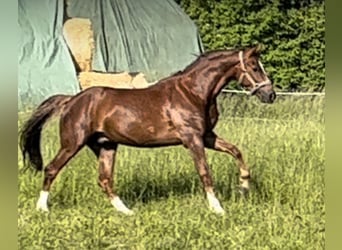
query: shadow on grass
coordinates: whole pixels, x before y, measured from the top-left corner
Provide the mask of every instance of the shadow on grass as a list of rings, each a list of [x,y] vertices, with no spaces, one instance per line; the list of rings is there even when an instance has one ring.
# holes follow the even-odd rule
[[[129,177],[124,174],[115,180],[115,189],[120,197],[130,206],[139,202],[146,204],[156,201],[164,200],[170,197],[180,197],[197,195],[202,195],[205,201],[205,196],[200,179],[196,171],[180,172],[173,172],[166,176],[156,174],[147,176],[138,171]],[[106,195],[97,184],[97,171],[93,169],[82,173],[79,168],[61,173],[59,180],[53,184],[59,186],[53,188],[53,192],[51,195],[52,200],[50,205],[55,205],[58,200],[58,207],[69,208],[76,206],[86,206],[93,196],[96,201],[102,200]],[[242,196],[239,191],[239,177],[236,171],[227,171],[226,175],[221,175],[214,177],[214,189],[219,201],[238,202],[241,198],[256,204],[267,202],[270,198],[265,186],[260,177],[252,175],[251,190],[246,196]],[[27,174],[32,178],[41,178],[32,168]],[[88,176],[88,179],[84,180],[84,175]],[[75,195],[74,190],[81,193]]]
[[[179,173],[177,174],[173,174],[164,179],[150,178],[148,179],[140,177],[136,175],[128,182],[122,184],[117,188],[119,195],[127,201],[133,203],[137,202],[148,203],[152,201],[156,201],[168,198],[172,196],[181,196],[202,195],[205,199],[205,193],[199,177],[196,173]],[[224,178],[215,181],[214,186],[215,193],[220,200],[238,200],[241,196],[239,192],[238,182],[238,178]],[[257,187],[261,186],[257,183]]]

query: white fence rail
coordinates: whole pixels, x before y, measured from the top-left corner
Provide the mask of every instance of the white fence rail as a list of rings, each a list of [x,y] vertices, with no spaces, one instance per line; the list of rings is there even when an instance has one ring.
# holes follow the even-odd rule
[[[276,92],[277,95],[281,96],[325,96],[325,92]],[[248,96],[249,92],[248,91],[232,90],[223,89],[222,92],[225,93],[230,93],[243,94],[247,94]]]

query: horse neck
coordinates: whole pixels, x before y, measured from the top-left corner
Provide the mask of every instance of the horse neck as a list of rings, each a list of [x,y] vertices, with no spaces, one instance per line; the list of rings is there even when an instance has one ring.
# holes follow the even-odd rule
[[[238,57],[232,57],[232,59],[227,59],[228,56],[221,59],[213,60],[207,60],[206,63],[188,73],[189,79],[192,79],[189,85],[192,92],[198,96],[206,102],[213,99],[219,94],[221,90],[230,80],[234,78],[235,74],[235,66],[239,61]]]

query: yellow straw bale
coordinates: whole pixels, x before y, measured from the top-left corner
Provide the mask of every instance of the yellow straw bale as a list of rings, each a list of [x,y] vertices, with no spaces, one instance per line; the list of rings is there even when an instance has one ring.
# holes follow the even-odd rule
[[[94,42],[93,31],[91,25],[90,19],[80,18],[72,18],[67,20],[64,24],[63,29],[63,35],[70,50],[72,55],[75,60],[77,71],[91,71],[92,69],[91,65],[92,61],[92,55],[94,47]]]
[[[94,86],[106,86],[116,88],[132,89],[133,88],[145,88],[149,86],[149,85],[141,72],[134,77],[130,74],[126,72],[114,74],[110,73],[90,72],[81,72],[78,77],[82,90]]]

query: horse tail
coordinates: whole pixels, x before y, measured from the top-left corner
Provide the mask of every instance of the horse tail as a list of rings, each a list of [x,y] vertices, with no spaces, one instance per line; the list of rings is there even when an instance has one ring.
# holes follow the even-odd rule
[[[43,171],[43,163],[42,156],[40,150],[40,143],[41,133],[43,126],[48,120],[50,118],[59,113],[72,97],[71,95],[55,95],[42,102],[36,109],[28,120],[23,126],[20,132],[20,148],[25,166],[27,162],[26,157],[28,154],[30,165],[38,171]]]

